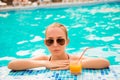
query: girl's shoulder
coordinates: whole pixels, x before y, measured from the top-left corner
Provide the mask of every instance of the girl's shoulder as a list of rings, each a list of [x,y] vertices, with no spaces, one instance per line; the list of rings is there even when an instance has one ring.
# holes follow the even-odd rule
[[[80,57],[77,55],[71,54],[73,55],[69,55],[70,59],[72,60],[76,60]]]
[[[80,56],[81,55],[75,54],[71,54],[73,55],[69,55],[71,60],[79,60]],[[88,57],[83,56],[82,59],[86,59]]]

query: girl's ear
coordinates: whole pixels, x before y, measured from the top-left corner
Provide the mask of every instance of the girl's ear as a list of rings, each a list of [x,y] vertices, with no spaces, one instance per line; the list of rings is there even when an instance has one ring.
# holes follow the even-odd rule
[[[46,45],[46,40],[44,40],[44,44]]]
[[[68,38],[66,41],[66,45],[68,45],[70,40]]]

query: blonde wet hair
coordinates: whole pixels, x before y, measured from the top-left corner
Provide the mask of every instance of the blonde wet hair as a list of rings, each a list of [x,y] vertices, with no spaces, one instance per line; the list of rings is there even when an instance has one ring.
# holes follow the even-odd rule
[[[62,24],[56,22],[48,26],[45,32],[45,37],[47,32],[47,31],[49,28],[53,28],[57,27],[62,29],[65,33],[66,37],[67,40],[68,38],[68,33],[66,27]]]

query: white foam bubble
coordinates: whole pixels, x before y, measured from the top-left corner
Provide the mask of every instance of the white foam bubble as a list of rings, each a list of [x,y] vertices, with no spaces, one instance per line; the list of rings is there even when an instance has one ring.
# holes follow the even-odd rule
[[[16,43],[18,44],[22,44],[27,42],[29,41],[26,40],[22,41]]]
[[[115,38],[113,36],[109,36],[107,37],[103,37],[100,39],[106,42],[111,41],[113,41]]]
[[[104,48],[107,48],[106,46],[102,46],[104,47],[100,47],[94,48],[94,47],[88,50],[87,51],[85,54],[85,56],[93,57],[97,58],[95,57],[106,58],[110,57],[115,56],[117,62],[118,61],[120,61],[120,60],[120,54],[116,53],[118,52],[112,51],[108,48],[108,50],[109,51],[103,51]],[[82,48],[78,51],[74,53],[78,53],[80,56],[80,53],[86,48]],[[119,60],[118,60],[118,59],[119,59]]]
[[[72,34],[72,36],[76,36],[76,34]]]
[[[84,42],[80,42],[80,44],[89,44],[85,42]]]
[[[103,34],[107,34],[105,32],[101,32]]]
[[[60,18],[54,18],[54,20],[58,20]]]
[[[35,34],[31,34],[30,37],[33,37],[34,35]]]
[[[114,18],[112,18],[112,22],[113,21],[117,20],[120,21],[120,18],[118,17]]]
[[[119,54],[120,52],[120,50],[118,50],[117,51]],[[118,48],[120,49],[120,47]]]
[[[113,17],[112,14],[108,14],[108,15],[102,17],[107,18],[112,18]]]
[[[43,18],[38,17],[40,18],[35,18],[35,20],[39,20]]]
[[[75,50],[75,48],[68,48],[66,49],[67,51],[71,50]]]
[[[120,36],[120,34],[118,33],[116,34],[112,35],[114,36]]]
[[[59,18],[66,18],[66,16],[62,16]]]
[[[31,24],[31,26],[39,26],[39,24]]]
[[[65,12],[69,13],[73,13],[74,12],[73,9],[69,8],[70,9],[65,10]]]
[[[114,8],[103,8],[99,9],[94,9],[90,10],[90,13],[94,15],[96,13],[105,13],[114,12],[112,13],[120,12],[120,9]]]
[[[32,53],[30,53],[30,50],[20,50],[22,51],[18,51],[16,54],[19,56],[24,56]]]
[[[94,10],[91,10],[90,13],[94,15],[94,14],[98,12],[95,8]]]
[[[119,24],[114,25],[120,29],[120,24]]]
[[[115,60],[116,62],[120,62],[120,55],[116,55]]]
[[[17,58],[12,57],[4,56],[6,57],[1,57],[0,60],[12,60]]]
[[[80,12],[85,12],[83,13],[87,12],[91,13],[93,15],[97,13],[107,13],[112,12],[117,13],[115,12],[120,12],[120,9],[118,8],[111,8],[103,7],[99,9],[98,8],[94,8],[90,10],[85,8],[81,9],[76,9],[78,10],[74,11],[71,9],[67,9],[66,12],[72,14],[70,15],[75,16],[75,14],[79,13]]]
[[[101,9],[101,12],[120,12],[120,9],[114,8],[105,8]]]
[[[9,14],[7,13],[5,14],[0,14],[0,18],[1,17],[5,18],[9,16]]]
[[[72,28],[77,28],[82,27],[82,24],[80,24],[72,26]]]
[[[84,29],[89,32],[93,32],[95,29],[88,27],[84,28]]]
[[[39,36],[35,36],[32,40],[29,41],[34,42],[35,42],[43,40],[43,38]]]
[[[82,9],[81,7],[81,9],[77,9],[77,11],[82,12],[89,12],[90,10],[86,8]]]
[[[57,15],[57,17],[60,17],[60,15]]]
[[[95,35],[92,34],[85,37],[87,40],[102,40],[106,42],[107,42],[111,41],[115,39],[115,37],[113,36],[102,37],[98,37]]]
[[[99,23],[95,22],[95,24],[96,26],[94,27],[99,27]]]
[[[54,15],[49,14],[49,15],[46,16],[45,19],[48,19]]]
[[[95,35],[92,34],[85,37],[87,40],[100,40],[100,38]]]
[[[33,53],[32,51],[32,56],[45,55],[45,49],[39,49],[35,51]]]
[[[120,49],[120,44],[112,44],[113,48]],[[119,51],[119,50],[118,49],[118,51]]]

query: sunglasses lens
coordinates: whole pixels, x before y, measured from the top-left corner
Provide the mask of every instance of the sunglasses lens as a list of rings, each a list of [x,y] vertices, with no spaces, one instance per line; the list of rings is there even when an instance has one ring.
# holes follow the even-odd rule
[[[64,45],[65,43],[65,39],[57,39],[57,43],[61,45]]]
[[[46,40],[45,41],[47,46],[51,46],[54,42],[54,40],[52,39],[48,39]],[[65,43],[65,39],[60,39],[62,38],[58,39],[57,38],[57,43],[60,45],[64,45]]]
[[[51,46],[54,42],[54,40],[52,39],[48,39],[47,41],[46,39],[46,44],[47,46]]]

